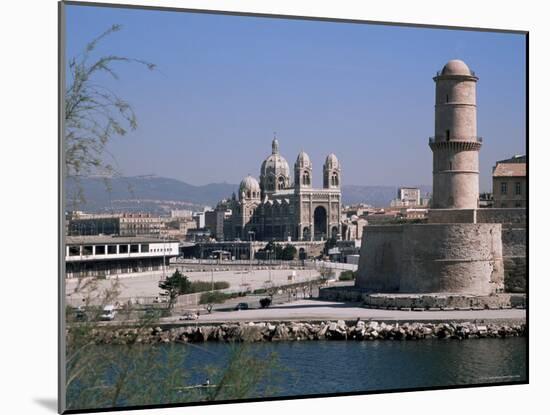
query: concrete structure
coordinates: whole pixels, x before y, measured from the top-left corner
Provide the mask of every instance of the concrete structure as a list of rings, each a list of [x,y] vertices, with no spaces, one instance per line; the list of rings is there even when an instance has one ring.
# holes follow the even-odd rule
[[[329,238],[341,238],[341,166],[335,154],[327,155],[323,168],[323,189],[312,188],[313,176],[313,165],[308,155],[303,151],[298,155],[294,167],[294,177],[291,181],[289,165],[280,153],[278,140],[274,138],[272,142],[272,152],[261,165],[259,181],[250,175],[244,178],[240,184],[238,199],[235,195],[231,200],[220,203],[220,209],[227,209],[232,212],[231,216],[225,218],[223,240],[274,240],[287,241],[291,240],[306,241],[325,240]],[[217,233],[216,239],[221,239]]]
[[[373,226],[369,216],[369,224],[364,231],[356,287],[371,293],[428,293],[435,296],[442,293],[454,295],[469,295],[486,297],[504,290],[505,278],[516,283],[521,291],[521,283],[516,280],[523,278],[523,289],[526,275],[525,250],[526,211],[522,209],[478,209],[479,170],[478,155],[482,142],[476,135],[476,109],[475,88],[478,77],[461,61],[453,60],[448,62],[435,78],[436,87],[435,137],[430,138],[430,146],[433,152],[433,206],[428,215],[428,223],[399,225]]]
[[[421,197],[421,193],[419,188],[405,187],[399,187],[397,194],[397,198],[391,201],[390,206],[399,208],[408,207],[414,207],[427,206],[428,199]]]
[[[215,210],[205,212],[204,219],[205,227],[210,230],[211,236],[218,240],[224,240],[224,221],[231,216],[231,210],[227,209],[226,203],[220,203]]]
[[[342,220],[342,239],[346,241],[353,241],[358,240],[359,242],[362,238],[364,228],[369,222],[364,218],[353,215],[351,217],[347,217]]]
[[[439,208],[470,209],[478,207],[479,184],[479,163],[478,158],[482,140],[477,135],[476,110],[476,84],[478,79],[465,63],[459,60],[450,60],[434,78],[436,85],[435,120],[435,135],[429,139],[429,145],[433,152],[433,191],[432,208]]]
[[[178,241],[172,240],[162,240],[157,238],[147,237],[86,236],[68,236],[66,242],[66,277],[106,277],[118,275],[160,270],[169,263],[169,259],[178,255]]]
[[[527,205],[527,171],[526,156],[517,155],[509,159],[498,161],[493,169],[493,206],[496,208],[517,208],[521,207],[525,208]]]

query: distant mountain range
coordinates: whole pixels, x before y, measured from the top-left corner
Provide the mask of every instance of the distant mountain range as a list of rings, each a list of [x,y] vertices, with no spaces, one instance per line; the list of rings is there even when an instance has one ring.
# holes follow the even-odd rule
[[[163,214],[175,209],[188,209],[193,210],[200,209],[205,206],[214,206],[222,199],[231,197],[233,192],[238,193],[238,184],[216,183],[198,186],[192,185],[179,180],[155,176],[137,176],[106,179],[98,177],[82,178],[79,183],[85,199],[84,203],[73,203],[78,186],[74,181],[70,180],[66,184],[67,196],[67,210],[82,210],[92,212],[127,211],[142,211]],[[391,200],[396,197],[398,186],[374,186],[344,185],[342,189],[344,205],[365,203],[378,207],[388,206]],[[419,185],[422,195],[431,191],[431,186]]]

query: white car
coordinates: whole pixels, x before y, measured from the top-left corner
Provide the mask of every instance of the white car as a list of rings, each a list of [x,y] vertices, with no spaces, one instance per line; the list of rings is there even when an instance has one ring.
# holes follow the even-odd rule
[[[197,320],[199,316],[198,315],[197,313],[193,312],[186,312],[181,318],[180,316],[180,320]]]
[[[116,309],[114,305],[106,305],[103,309],[103,311],[101,315],[100,314],[100,319],[104,321],[113,321],[116,315]]]

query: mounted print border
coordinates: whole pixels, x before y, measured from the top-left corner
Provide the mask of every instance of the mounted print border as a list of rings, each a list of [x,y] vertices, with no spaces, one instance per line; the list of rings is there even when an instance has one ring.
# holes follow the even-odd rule
[[[518,384],[528,384],[529,254],[528,32],[489,29],[65,1],[59,3],[59,413],[73,413],[296,399]]]

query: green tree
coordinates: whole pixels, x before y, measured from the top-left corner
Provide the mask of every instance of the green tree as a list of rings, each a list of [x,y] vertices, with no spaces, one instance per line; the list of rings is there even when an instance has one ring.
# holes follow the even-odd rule
[[[174,273],[163,281],[159,281],[158,287],[164,291],[163,295],[167,296],[169,299],[168,305],[168,309],[171,309],[176,301],[178,296],[184,294],[191,292],[191,283],[186,276],[182,275],[178,269]]]
[[[297,254],[297,250],[293,245],[289,244],[287,244],[282,250],[280,259],[285,260],[294,260]]]
[[[105,147],[111,139],[117,136],[125,136],[129,130],[135,130],[137,126],[137,118],[130,104],[110,89],[101,84],[100,78],[104,73],[116,80],[119,79],[114,67],[118,63],[136,63],[153,70],[155,65],[147,61],[116,55],[105,55],[95,59],[92,56],[98,45],[104,38],[120,30],[121,26],[115,24],[86,45],[83,52],[69,60],[67,85],[64,95],[64,140],[65,172],[66,178],[75,181],[77,193],[73,198],[74,204],[85,200],[79,178],[92,174],[99,174],[106,178],[105,183],[109,187],[108,177],[118,173],[117,169],[105,159]]]

